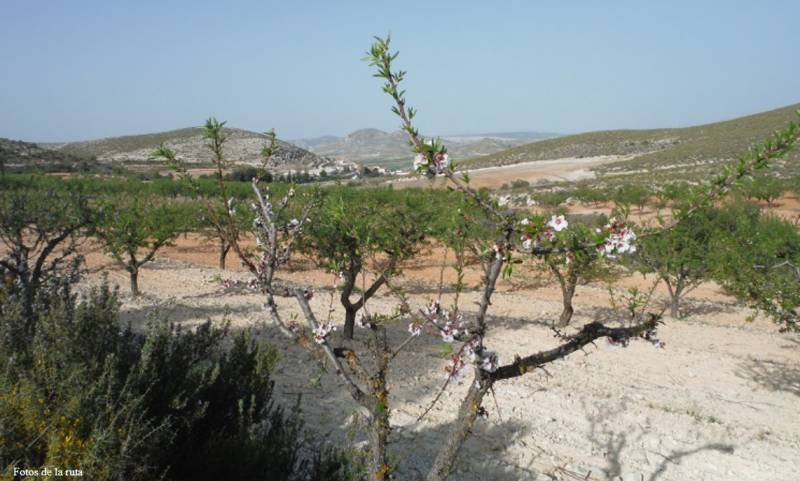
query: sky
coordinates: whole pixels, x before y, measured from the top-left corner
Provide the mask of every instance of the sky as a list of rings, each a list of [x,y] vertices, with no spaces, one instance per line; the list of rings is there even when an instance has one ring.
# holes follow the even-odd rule
[[[282,139],[344,134],[366,127],[395,130],[400,124],[390,111],[390,100],[362,58],[374,36],[391,32],[393,46],[401,52],[396,65],[407,72],[407,102],[418,109],[417,123],[423,133],[442,135],[516,131],[572,133],[617,128],[681,127],[726,119],[800,102],[799,1],[763,1],[507,1],[220,1],[3,0],[0,18],[0,137],[40,142],[69,141],[167,130],[202,124],[210,115],[228,121],[228,125],[259,131],[275,128]]]

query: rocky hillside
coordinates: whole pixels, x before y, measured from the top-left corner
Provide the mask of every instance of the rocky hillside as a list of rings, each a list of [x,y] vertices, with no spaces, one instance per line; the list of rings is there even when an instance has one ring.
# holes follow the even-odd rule
[[[406,134],[401,131],[388,133],[378,129],[369,128],[356,131],[343,137],[328,136],[293,140],[292,142],[313,152],[320,155],[372,165],[393,166],[394,161],[407,161],[412,158]],[[553,137],[557,134],[530,132],[441,136],[447,143],[448,149],[453,157],[460,159],[498,152],[519,145],[546,138]]]
[[[190,164],[207,164],[211,162],[211,154],[204,144],[201,128],[194,127],[158,133],[107,138],[88,141],[57,144],[42,144],[42,146],[55,152],[81,156],[95,156],[98,161],[127,164],[143,164],[152,163],[151,155],[154,149],[163,144],[177,151],[180,158]],[[266,141],[266,135],[246,130],[232,128],[227,130],[228,138],[226,145],[227,158],[233,163],[255,165],[261,162],[260,152]],[[330,160],[278,139],[277,163],[279,168],[290,169],[312,169],[334,163]]]
[[[577,158],[614,155],[633,157],[627,160],[605,165],[597,170],[601,173],[611,174],[630,172],[661,172],[680,171],[685,173],[701,175],[714,170],[719,163],[731,160],[750,146],[764,139],[773,131],[783,127],[791,120],[798,120],[797,113],[800,103],[781,108],[721,122],[685,128],[677,128],[638,130],[618,130],[594,132],[566,136],[523,145],[490,155],[472,158],[462,162],[462,166],[473,168],[517,164],[526,162],[573,157]],[[800,173],[800,155],[795,152],[778,162],[778,169],[793,175]]]
[[[54,172],[68,172],[95,169],[97,163],[87,157],[71,153],[55,151],[43,148],[37,144],[23,141],[0,138],[0,165],[7,172],[27,171],[33,169]]]

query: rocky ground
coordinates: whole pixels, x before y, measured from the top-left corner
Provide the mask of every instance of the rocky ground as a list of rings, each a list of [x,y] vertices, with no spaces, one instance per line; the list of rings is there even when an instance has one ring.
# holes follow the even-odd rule
[[[494,480],[702,480],[795,481],[800,460],[800,336],[782,333],[768,320],[745,321],[752,313],[712,284],[704,284],[689,295],[686,319],[667,319],[659,333],[667,348],[659,350],[644,342],[633,342],[628,348],[613,348],[604,341],[540,370],[497,386],[495,399],[488,398],[489,419],[480,421],[463,449],[454,479],[463,481]],[[221,271],[214,267],[216,250],[192,237],[183,239],[143,270],[140,286],[145,295],[135,300],[128,298],[125,273],[117,269],[99,252],[89,253],[90,283],[98,282],[102,274],[122,286],[124,318],[138,324],[154,316],[190,325],[209,319],[219,323],[228,318],[234,327],[264,326],[260,296],[244,289],[222,287],[222,279],[247,279],[240,269]],[[426,471],[446,435],[467,381],[451,387],[422,422],[416,419],[434,399],[444,380],[444,361],[439,355],[441,342],[431,336],[422,336],[397,358],[390,377],[393,434],[391,451],[401,466],[398,479],[415,479]],[[262,334],[282,350],[282,360],[275,376],[278,398],[288,406],[301,397],[301,407],[318,438],[341,444],[353,430],[355,408],[335,377],[323,374],[305,350],[287,345],[270,327],[262,327]],[[549,323],[560,313],[560,292],[552,285],[542,285],[530,275],[501,283],[491,311],[491,330],[486,343],[506,360],[556,345]],[[413,305],[422,305],[436,295],[442,255],[432,255],[408,269],[403,282]],[[616,317],[604,285],[579,286],[574,325]],[[284,281],[313,285],[318,289],[312,304],[319,317],[327,315],[330,275],[297,264],[298,270],[283,276]],[[368,305],[374,311],[388,311],[396,305],[394,297],[380,296]],[[407,335],[405,322],[390,329],[392,341],[399,343]],[[461,301],[462,309],[472,311],[479,294],[470,291]],[[291,299],[281,299],[280,308],[286,316],[299,313]],[[630,277],[616,288],[648,285],[649,279]],[[665,303],[664,291],[656,290],[655,308]],[[476,269],[469,271],[468,282],[474,284],[480,275]],[[342,319],[338,309],[332,318]]]

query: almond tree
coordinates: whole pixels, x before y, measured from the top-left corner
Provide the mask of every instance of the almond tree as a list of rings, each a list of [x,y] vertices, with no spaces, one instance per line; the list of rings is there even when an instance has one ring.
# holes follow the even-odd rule
[[[371,192],[367,196],[339,191],[326,196],[324,204],[316,213],[315,221],[308,226],[301,248],[306,248],[316,257],[318,265],[340,274],[342,281],[340,300],[345,312],[343,338],[352,341],[357,317],[370,299],[393,277],[400,274],[403,261],[416,254],[424,235],[423,219],[408,206],[400,196],[383,199]],[[367,263],[371,264],[374,279],[366,284]],[[359,292],[355,301],[351,299],[359,287]]]
[[[136,298],[139,294],[138,275],[142,266],[153,260],[157,251],[170,243],[180,234],[189,227],[186,220],[192,218],[191,212],[187,212],[187,206],[173,203],[168,203],[155,198],[135,195],[108,199],[102,204],[99,217],[94,234],[101,243],[104,249],[129,275],[131,295]]]
[[[775,319],[784,331],[800,331],[800,235],[796,226],[775,216],[762,214],[756,206],[740,205],[726,206],[723,211],[728,221],[723,229],[718,230],[711,255],[714,267],[712,275],[724,288],[738,297],[747,300],[751,306]]]
[[[484,346],[484,337],[488,329],[487,314],[498,278],[503,273],[510,274],[513,268],[513,254],[518,252],[538,256],[587,249],[599,249],[606,253],[614,254],[630,250],[633,237],[624,219],[613,219],[600,231],[605,240],[578,246],[562,246],[556,237],[551,244],[519,246],[514,243],[519,234],[517,221],[511,213],[504,212],[470,187],[468,174],[458,176],[443,144],[436,141],[426,141],[411,122],[417,112],[408,106],[400,84],[407,73],[391,69],[398,54],[389,51],[389,37],[376,39],[366,58],[377,71],[375,76],[384,79],[383,89],[394,101],[393,111],[401,120],[403,129],[408,135],[416,156],[413,164],[416,170],[427,175],[444,175],[456,190],[471,198],[489,214],[497,219],[499,235],[490,252],[492,259],[483,281],[483,296],[471,322],[459,327],[451,336],[463,344],[453,357],[448,372],[457,377],[469,361],[473,368],[473,378],[468,392],[462,402],[448,440],[440,450],[427,477],[428,481],[443,481],[451,472],[459,450],[478,416],[486,411],[482,406],[483,397],[499,382],[521,376],[538,367],[566,356],[598,338],[605,337],[614,343],[627,344],[631,338],[641,337],[660,346],[654,332],[660,317],[656,314],[647,315],[628,327],[610,327],[597,322],[586,324],[575,335],[561,335],[563,343],[551,349],[516,357],[513,362],[503,365],[494,353]],[[676,214],[674,219],[652,235],[656,236],[669,231],[689,219],[700,209],[726,193],[732,185],[757,169],[766,167],[770,160],[785,154],[800,140],[800,125],[792,123],[763,144],[754,148],[712,180],[701,194]],[[435,306],[428,313],[429,322],[438,327],[455,321],[450,314],[443,316]],[[528,223],[522,235],[545,231],[546,224]]]
[[[575,221],[570,223],[564,215],[553,215],[545,222],[545,217],[525,217],[520,222],[520,228],[533,224],[545,225],[544,229],[537,232],[524,233],[521,237],[523,248],[529,249],[557,239],[565,247],[573,247],[569,251],[545,254],[541,256],[545,268],[558,281],[562,296],[563,309],[555,326],[564,328],[569,324],[574,313],[573,300],[577,284],[586,283],[608,274],[608,264],[602,250],[596,249],[583,249],[579,247],[592,242],[599,243],[603,242],[603,238],[598,236],[603,232],[599,225],[594,231],[588,224]],[[633,242],[636,236],[629,228],[626,232],[626,248],[622,253],[635,252],[636,248]]]
[[[711,268],[709,252],[713,244],[715,225],[714,211],[710,209],[703,209],[666,232],[642,238],[639,251],[631,260],[633,265],[643,273],[655,273],[666,285],[670,298],[670,315],[675,318],[681,317],[680,302],[683,297],[707,278]]]
[[[20,289],[27,301],[25,305],[30,309],[37,291],[44,279],[60,273],[69,274],[82,259],[77,250],[81,236],[90,230],[92,223],[91,211],[86,198],[81,192],[54,189],[38,190],[23,188],[11,189],[0,194],[0,241],[5,247],[0,263],[4,281]]]

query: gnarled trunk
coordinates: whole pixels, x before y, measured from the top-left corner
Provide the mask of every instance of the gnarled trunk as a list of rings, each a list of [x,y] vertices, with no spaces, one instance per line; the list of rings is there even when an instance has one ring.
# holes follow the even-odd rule
[[[219,269],[225,270],[226,264],[226,257],[231,247],[231,244],[226,243],[224,239],[220,239],[219,248],[220,246],[219,255]]]
[[[138,268],[133,270],[129,271],[130,281],[130,285],[131,293],[132,297],[138,297],[140,293],[139,294],[138,279]]]
[[[574,313],[574,309],[572,303],[577,283],[568,281],[562,285],[562,296],[563,308],[559,318],[558,326],[563,327],[568,326]]]
[[[354,330],[355,320],[356,314],[358,310],[352,304],[348,303],[349,304],[344,304],[345,312],[345,321],[343,331],[343,338],[347,340],[352,340],[354,336]]]

